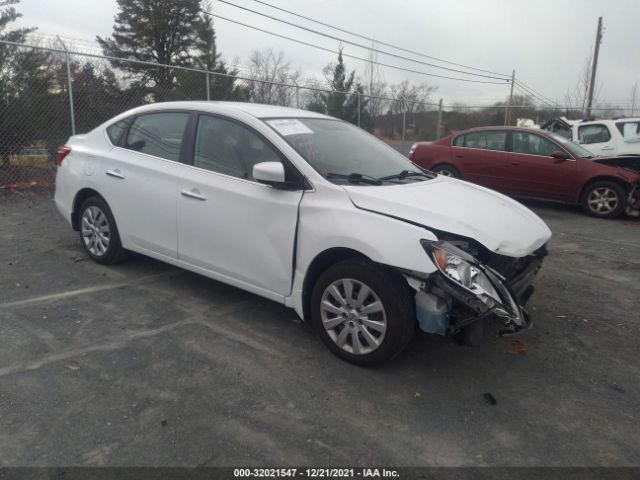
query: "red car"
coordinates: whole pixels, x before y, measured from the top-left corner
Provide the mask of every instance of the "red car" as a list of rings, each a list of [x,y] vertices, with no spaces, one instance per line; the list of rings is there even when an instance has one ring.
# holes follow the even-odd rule
[[[593,154],[563,137],[544,131],[511,127],[484,127],[460,131],[432,143],[416,143],[412,147],[408,157],[417,165],[440,174],[463,179],[514,196],[560,201],[581,206],[587,214],[604,218],[613,218],[625,212],[634,216],[640,215],[640,156],[628,157],[594,158]]]

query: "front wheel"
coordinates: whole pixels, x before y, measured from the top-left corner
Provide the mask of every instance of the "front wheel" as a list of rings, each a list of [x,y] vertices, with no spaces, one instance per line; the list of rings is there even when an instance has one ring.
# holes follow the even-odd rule
[[[312,294],[312,323],[325,345],[337,356],[352,363],[365,366],[374,366],[394,357],[404,349],[412,337],[416,324],[414,299],[404,278],[369,261],[358,259],[343,261],[332,266],[323,273],[315,284]]]
[[[616,183],[609,181],[600,181],[592,184],[587,187],[584,192],[581,201],[583,210],[589,215],[602,218],[614,218],[618,216],[625,210],[626,204],[626,196],[623,188]]]

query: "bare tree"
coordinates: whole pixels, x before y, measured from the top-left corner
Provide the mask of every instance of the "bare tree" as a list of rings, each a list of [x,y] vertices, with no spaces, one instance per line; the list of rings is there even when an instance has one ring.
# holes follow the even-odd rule
[[[425,84],[415,85],[406,80],[397,84],[391,85],[390,90],[391,97],[394,99],[390,105],[390,111],[394,114],[405,112],[410,113],[422,112],[427,110],[428,104],[431,96],[437,89],[437,87],[428,86]]]
[[[583,116],[587,106],[589,87],[591,80],[593,58],[591,53],[584,60],[583,64],[573,89],[567,89],[565,96],[565,104],[567,107],[567,116],[572,117],[578,117]],[[593,105],[598,104],[601,94],[601,85],[596,81],[593,91]]]
[[[249,58],[249,77],[254,80],[250,82],[249,88],[251,101],[258,103],[275,104],[285,106],[293,106],[296,102],[296,88],[289,85],[297,85],[301,75],[299,71],[293,71],[290,67],[290,63],[283,52],[275,53],[271,48],[253,51]]]
[[[369,103],[369,110],[371,117],[376,118],[382,115],[387,102],[385,98],[387,95],[387,84],[385,81],[383,72],[377,63],[377,52],[374,51],[376,42],[372,42],[372,48],[369,53],[368,60],[368,64],[364,72],[364,83],[365,91],[368,97]]]

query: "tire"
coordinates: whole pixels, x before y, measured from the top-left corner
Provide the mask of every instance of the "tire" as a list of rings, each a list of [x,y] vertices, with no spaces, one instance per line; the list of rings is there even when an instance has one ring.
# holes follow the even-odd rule
[[[79,230],[81,242],[86,252],[91,259],[101,264],[114,264],[120,262],[126,258],[127,252],[122,247],[116,223],[112,213],[107,203],[100,197],[94,196],[89,198],[82,204],[79,214]]]
[[[581,204],[584,212],[589,215],[600,218],[614,218],[620,216],[626,208],[626,194],[623,188],[619,184],[609,181],[598,181],[587,186],[584,191],[581,200]]]
[[[442,164],[434,167],[432,171],[437,174],[454,178],[460,179],[461,177],[460,172],[454,167],[450,165]]]
[[[350,259],[338,263],[328,268],[318,279],[313,288],[311,301],[312,325],[327,347],[337,356],[353,364],[364,366],[375,366],[392,358],[398,354],[407,346],[413,335],[416,323],[414,298],[404,278],[395,272],[383,268],[369,261],[361,259]],[[359,299],[365,287],[370,291]]]

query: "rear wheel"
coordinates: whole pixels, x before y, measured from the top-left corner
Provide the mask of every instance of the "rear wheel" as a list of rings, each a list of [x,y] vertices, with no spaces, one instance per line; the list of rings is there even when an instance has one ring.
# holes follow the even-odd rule
[[[332,266],[321,275],[315,285],[312,294],[312,323],[325,345],[337,356],[352,363],[365,366],[377,365],[393,357],[402,351],[410,341],[416,324],[414,299],[405,280],[394,272],[386,270],[369,261],[357,259],[343,261]]]
[[[602,218],[614,218],[618,216],[625,210],[626,202],[626,197],[624,189],[615,182],[607,181],[599,181],[587,186],[583,194],[581,203],[584,211],[589,215]]]
[[[461,178],[460,172],[454,167],[450,165],[443,164],[435,166],[433,169],[434,172],[443,176],[446,176],[454,178]]]
[[[111,211],[108,205],[101,197],[93,196],[86,200],[82,205],[80,211],[80,237],[84,248],[88,255],[95,261],[102,264],[112,264],[123,260],[126,256],[126,251],[122,248],[117,227]]]

